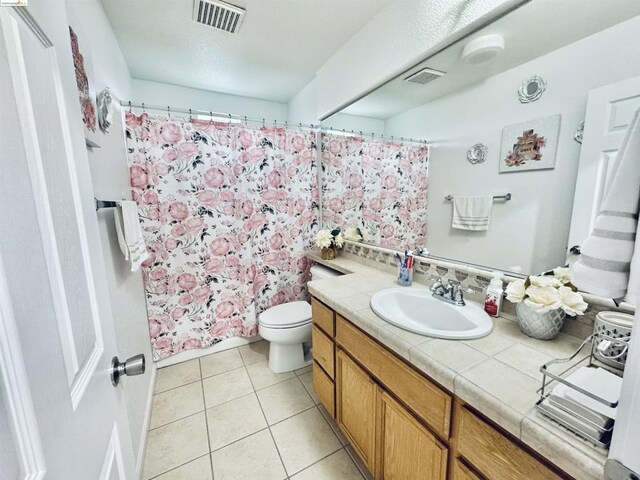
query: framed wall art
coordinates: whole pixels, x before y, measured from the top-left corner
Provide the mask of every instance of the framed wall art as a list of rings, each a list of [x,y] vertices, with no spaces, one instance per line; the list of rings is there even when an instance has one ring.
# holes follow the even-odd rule
[[[560,114],[550,116],[510,125],[503,127],[499,173],[507,173],[533,170],[550,169],[555,168],[556,154],[560,123]]]

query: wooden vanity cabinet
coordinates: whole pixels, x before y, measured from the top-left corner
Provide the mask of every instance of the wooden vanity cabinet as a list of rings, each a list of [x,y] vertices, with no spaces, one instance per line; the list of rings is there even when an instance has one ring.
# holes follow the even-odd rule
[[[423,374],[351,323],[314,298],[312,302],[313,322],[313,383],[316,394],[376,480],[541,480],[567,479],[571,478],[529,451],[520,441],[503,432]]]

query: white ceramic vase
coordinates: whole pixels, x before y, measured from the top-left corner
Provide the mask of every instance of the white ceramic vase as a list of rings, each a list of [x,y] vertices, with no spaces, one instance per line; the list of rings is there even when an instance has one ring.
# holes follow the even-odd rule
[[[516,303],[516,311],[518,320],[518,324],[523,333],[531,337],[542,340],[550,340],[556,337],[559,333],[564,323],[565,315],[564,311],[560,308],[553,310],[539,309],[535,309],[522,302]]]

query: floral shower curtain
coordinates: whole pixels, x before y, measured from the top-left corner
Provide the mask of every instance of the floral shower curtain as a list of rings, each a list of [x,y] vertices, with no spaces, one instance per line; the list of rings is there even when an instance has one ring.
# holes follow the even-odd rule
[[[323,133],[321,142],[322,208],[322,221],[327,227],[341,226],[345,228],[362,226],[370,239],[384,247],[404,250],[424,247],[426,243],[427,227],[426,223],[429,149],[423,144],[394,142],[328,133]]]
[[[162,359],[184,350],[208,347],[226,338],[238,336],[253,336],[257,334],[257,314],[273,305],[307,298],[305,284],[309,277],[309,263],[302,252],[312,245],[318,222],[318,196],[315,157],[315,133],[278,128],[252,128],[246,125],[143,114],[139,116],[127,112],[126,131],[132,190],[139,209],[142,226],[150,257],[142,266],[148,307],[149,328],[155,359]]]

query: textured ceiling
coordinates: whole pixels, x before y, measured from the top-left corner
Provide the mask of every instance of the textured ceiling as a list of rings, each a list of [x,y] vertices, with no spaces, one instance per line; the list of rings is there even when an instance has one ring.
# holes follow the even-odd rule
[[[248,10],[239,31],[233,35],[192,22],[193,0],[102,0],[104,6],[133,77],[202,89],[275,101],[286,102],[308,83],[321,65],[386,4],[388,0],[233,0],[229,2]]]

